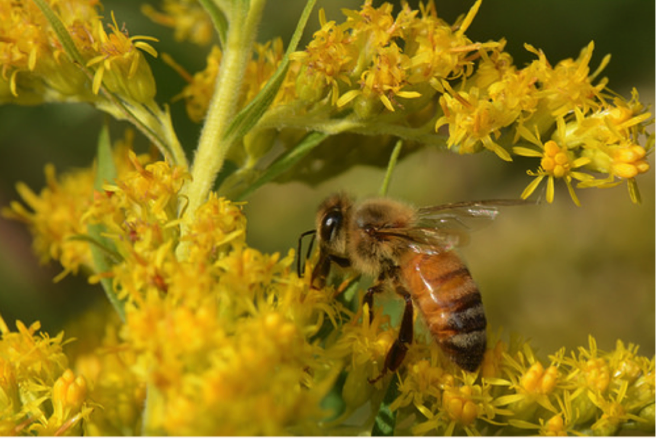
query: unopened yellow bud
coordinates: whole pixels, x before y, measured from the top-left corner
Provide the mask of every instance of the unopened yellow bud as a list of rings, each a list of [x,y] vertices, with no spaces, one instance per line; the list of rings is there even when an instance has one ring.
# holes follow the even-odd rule
[[[635,165],[627,163],[617,163],[619,164],[614,164],[612,168],[615,174],[619,177],[627,179],[635,177],[639,173]]]
[[[545,156],[550,156],[552,157],[559,153],[561,150],[557,143],[555,141],[551,140],[549,141],[548,141],[544,144],[544,148]]]
[[[558,377],[558,369],[554,366],[550,366],[546,371],[541,380],[540,389],[541,393],[547,394],[553,391],[557,383]]]
[[[68,368],[57,380],[53,387],[52,397],[55,416],[62,420],[68,417],[70,413],[78,410],[86,398],[87,388],[86,380],[81,376],[75,377],[75,374]]]
[[[559,164],[555,166],[554,165],[553,172],[554,177],[558,178],[562,178],[566,173],[566,168],[563,166]]]
[[[541,363],[538,362],[533,364],[521,378],[520,383],[526,392],[537,394],[547,394],[553,391],[557,383],[558,377],[558,371],[555,366],[551,366],[545,371]]]
[[[551,436],[567,436],[567,433],[564,427],[564,423],[563,419],[561,415],[555,415],[547,421],[545,426],[546,430],[546,435]]]
[[[553,170],[555,166],[555,162],[552,157],[545,156],[541,161],[541,165],[544,170],[548,172]]]
[[[301,72],[297,77],[295,87],[298,98],[305,102],[317,102],[325,96],[326,90],[326,85],[322,75],[316,74],[308,67],[304,67]]]
[[[560,165],[564,165],[564,164],[568,163],[568,159],[567,155],[563,152],[558,152],[554,157],[555,162]]]
[[[478,406],[469,398],[472,394],[472,388],[469,386],[464,386],[458,389],[454,389],[450,388],[446,390],[443,395],[443,407],[452,419],[464,426],[470,425],[478,417]]]
[[[624,146],[612,152],[613,163],[612,166],[613,173],[618,177],[627,179],[632,178],[641,173],[647,172],[650,168],[649,163],[643,159],[646,154],[646,150],[642,147],[638,145],[628,146],[624,145]]]
[[[538,362],[533,364],[521,378],[520,383],[525,390],[532,393],[536,391],[539,385],[539,380],[542,375],[544,370],[542,364]]]

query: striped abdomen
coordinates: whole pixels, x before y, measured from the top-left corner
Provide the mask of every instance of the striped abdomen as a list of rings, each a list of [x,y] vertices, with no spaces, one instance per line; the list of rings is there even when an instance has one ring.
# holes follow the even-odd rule
[[[453,250],[437,254],[412,253],[409,258],[401,264],[402,276],[430,331],[443,351],[460,367],[468,371],[474,371],[480,366],[486,347],[486,321],[480,293],[467,268]]]

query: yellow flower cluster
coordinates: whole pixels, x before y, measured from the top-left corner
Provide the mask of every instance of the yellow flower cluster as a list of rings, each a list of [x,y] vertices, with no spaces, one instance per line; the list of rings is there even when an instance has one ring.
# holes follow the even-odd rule
[[[546,364],[536,358],[528,344],[514,339],[509,345],[492,336],[480,372],[462,372],[445,357],[430,337],[420,333],[411,345],[396,385],[389,377],[370,385],[369,379],[378,376],[397,331],[380,307],[371,311],[360,306],[362,292],[352,283],[317,290],[293,270],[293,252],[286,256],[264,254],[245,245],[246,221],[239,205],[213,195],[198,209],[187,234],[179,235],[180,187],[189,176],[182,169],[128,151],[129,135],[114,154],[119,176],[93,195],[87,171],[54,178],[39,197],[29,191],[30,214],[17,203],[9,212],[29,222],[37,241],[43,233],[60,246],[80,232],[69,225],[102,224],[116,251],[111,271],[91,276],[110,278],[116,295],[126,304],[126,320],[88,315],[73,333],[81,339],[71,344],[72,371],[61,349],[63,335],[51,340],[34,336],[37,326],[11,333],[5,328],[0,354],[6,365],[2,388],[10,417],[3,429],[7,432],[84,432],[90,434],[122,434],[223,435],[360,433],[369,429],[379,409],[371,402],[380,400],[388,385],[397,386],[389,408],[397,418],[396,434],[521,434],[530,431],[546,434],[588,433],[613,434],[624,428],[654,429],[654,361],[637,355],[637,347],[619,342],[614,352],[602,353],[591,338],[589,347],[567,356],[561,349]],[[11,391],[31,387],[15,384],[19,379],[39,381],[38,395],[27,398]],[[74,192],[81,207],[50,203],[53,193]],[[19,343],[40,367],[11,362]],[[63,210],[76,213],[67,222],[50,223],[44,209],[54,218]],[[187,240],[190,251],[183,260],[176,255],[176,245]],[[52,412],[42,411],[43,398],[52,398]],[[22,377],[23,369],[47,375]],[[332,398],[339,398],[341,405],[324,405]],[[104,321],[108,322],[95,330],[84,329]],[[90,192],[86,197],[78,195],[83,186]],[[35,404],[38,400],[39,416],[34,416]]]
[[[308,290],[307,282],[292,275],[293,256],[265,255],[245,245],[245,219],[239,206],[215,195],[199,208],[187,235],[179,236],[178,193],[188,175],[178,167],[162,162],[147,163],[147,156],[138,157],[122,148],[114,154],[119,178],[94,194],[86,172],[65,176],[61,182],[76,180],[77,184],[59,188],[55,181],[40,196],[27,192],[34,214],[15,203],[9,215],[19,215],[29,223],[36,235],[54,241],[49,246],[58,248],[84,232],[79,230],[89,224],[103,224],[106,236],[114,243],[116,261],[110,272],[93,274],[91,279],[110,278],[117,297],[126,303],[126,321],[116,336],[106,337],[101,346],[77,355],[79,370],[95,386],[89,397],[100,406],[116,401],[120,391],[128,391],[125,410],[112,420],[98,408],[87,422],[87,433],[139,432],[137,422],[144,422],[143,431],[152,434],[281,434],[301,420],[321,420],[320,400],[330,389],[339,372],[326,352],[312,341],[326,317],[336,323],[338,304],[334,304],[330,292]],[[66,193],[84,202],[76,210],[52,195]],[[174,248],[181,241],[189,242],[190,252],[184,260],[177,259]],[[52,218],[69,211],[67,221],[51,223],[51,229],[39,229],[47,224],[46,211]],[[134,415],[146,395],[147,405],[143,420]],[[117,420],[124,420],[127,425],[116,425]]]
[[[65,269],[59,277],[63,277],[70,273],[76,274],[80,267],[91,267],[91,253],[88,246],[80,241],[68,240],[63,238],[85,233],[86,229],[80,222],[81,215],[91,201],[88,196],[93,185],[94,172],[90,168],[69,173],[58,179],[53,165],[45,166],[46,186],[38,196],[23,183],[17,183],[17,190],[31,211],[27,210],[23,205],[15,201],[11,202],[11,210],[4,211],[6,215],[13,219],[19,220],[27,224],[35,238],[33,244],[34,251],[40,258],[41,263],[45,263],[51,260],[58,260]]]
[[[86,379],[68,368],[68,359],[62,350],[63,332],[52,339],[45,334],[36,334],[41,325],[37,322],[27,327],[20,321],[16,323],[17,331],[11,332],[4,320],[0,316],[0,332],[2,336],[0,343],[0,432],[3,436],[31,434],[50,436],[61,435],[79,435],[82,431],[83,420],[87,419],[92,409],[87,398],[88,389]]]
[[[156,57],[156,52],[149,44],[138,40],[153,39],[149,37],[131,37],[114,21],[108,34],[99,15],[97,2],[73,0],[65,2],[48,1],[47,3],[69,34],[80,59],[72,59],[36,2],[29,1],[7,2],[0,3],[0,62],[2,73],[0,77],[0,102],[32,105],[44,102],[81,101],[102,105],[103,98],[97,95],[102,83],[112,92],[121,94],[123,98],[142,103],[149,103],[155,97],[155,82],[141,49]],[[84,70],[78,63],[83,63],[88,70]]]
[[[199,45],[206,45],[210,43],[214,35],[214,29],[210,17],[198,2],[194,0],[163,0],[161,6],[161,11],[159,11],[149,4],[142,5],[142,10],[145,15],[155,22],[161,25],[173,28],[176,41],[189,41]]]
[[[465,34],[480,5],[479,0],[461,21],[451,25],[439,18],[432,1],[418,11],[405,4],[394,17],[392,5],[386,3],[377,8],[368,0],[359,11],[345,10],[346,22],[327,21],[324,12],[320,13],[321,28],[303,51],[293,53],[287,76],[273,104],[259,123],[260,128],[311,128],[332,133],[347,130],[363,133],[390,134],[411,140],[441,145],[465,155],[487,150],[509,162],[516,155],[538,158],[537,171],[529,170],[528,174],[536,177],[521,196],[529,197],[544,178],[548,179],[546,198],[549,203],[554,200],[554,180],[565,181],[574,203],[579,204],[571,181],[578,180],[578,187],[610,187],[626,181],[632,201],[640,202],[635,176],[650,170],[646,157],[650,149],[641,139],[652,116],[638,100],[637,91],[629,102],[606,90],[606,78],[593,82],[610,59],[605,57],[597,71],[591,74],[589,64],[595,46],[591,42],[577,59],[566,59],[553,66],[542,51],[527,44],[526,49],[538,58],[522,69],[513,65],[512,58],[504,49],[505,41],[473,42]],[[209,56],[207,69],[196,76],[183,92],[190,117],[198,122],[205,114],[221,59],[221,51],[215,48]],[[280,62],[282,49],[276,43],[270,48],[259,46],[249,71],[257,67],[263,76],[248,75],[243,82],[244,105]],[[559,150],[558,163],[552,164],[555,148]],[[448,127],[448,135],[441,134],[441,127]]]
[[[210,192],[226,158],[239,167],[223,183],[241,190],[259,177],[274,178],[298,162],[320,136],[299,137],[308,132],[390,135],[467,154],[488,150],[505,161],[516,155],[536,158],[534,178],[521,196],[528,197],[546,179],[548,202],[553,201],[555,180],[563,180],[578,205],[574,187],[610,187],[626,181],[633,201],[640,200],[635,178],[648,170],[653,138],[641,145],[650,116],[635,92],[629,101],[608,93],[605,79],[595,80],[608,59],[590,75],[591,43],[578,58],[551,64],[541,50],[526,46],[537,58],[524,68],[515,67],[503,41],[475,42],[465,36],[482,2],[451,25],[439,18],[433,1],[414,9],[404,3],[396,16],[390,3],[376,7],[368,0],[357,10],[345,10],[345,22],[328,21],[320,11],[320,27],[304,50],[285,54],[280,40],[256,45],[253,34],[263,10],[263,0],[221,3],[165,0],[160,10],[143,8],[154,21],[175,28],[176,38],[206,44],[215,25],[222,46],[210,50],[207,69],[194,75],[182,93],[192,120],[205,121],[193,163],[190,167],[167,112],[155,103],[155,81],[142,53],[157,54],[144,37],[130,37],[114,17],[104,26],[99,2],[75,0],[0,1],[0,103],[87,102],[133,124],[160,149],[164,159],[133,153],[131,130],[105,158],[110,143],[103,132],[95,167],[57,175],[52,165],[45,166],[47,186],[37,194],[21,182],[16,188],[24,203],[13,202],[2,214],[27,224],[34,236],[34,248],[42,261],[57,260],[64,268],[58,278],[83,270],[91,282],[100,282],[117,313],[89,312],[70,326],[75,339],[66,345],[62,333],[52,338],[18,321],[14,332],[0,317],[0,434],[215,435],[363,434],[387,428],[391,434],[614,434],[627,429],[653,433],[655,417],[655,361],[638,355],[638,347],[618,342],[613,352],[601,352],[591,336],[588,347],[538,359],[527,342],[491,335],[481,369],[471,374],[455,367],[424,332],[416,335],[399,370],[377,380],[398,331],[381,308],[362,307],[362,289],[355,279],[318,289],[293,269],[294,254],[265,254],[246,244],[247,223],[241,204],[226,197],[226,187]],[[276,141],[284,152],[270,165]],[[359,160],[339,157],[342,166]]]

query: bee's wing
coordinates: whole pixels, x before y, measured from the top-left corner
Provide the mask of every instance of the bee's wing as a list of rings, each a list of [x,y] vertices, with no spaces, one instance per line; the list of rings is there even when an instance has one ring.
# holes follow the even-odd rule
[[[534,204],[523,200],[485,200],[487,201],[461,202],[421,208],[417,210],[417,224],[411,227],[401,228],[389,228],[384,230],[384,235],[396,238],[407,243],[408,247],[416,251],[436,253],[449,250],[455,247],[461,247],[469,243],[469,233],[490,224],[498,216],[498,207],[529,204]]]
[[[424,253],[438,253],[447,251],[453,248],[465,245],[468,241],[468,235],[464,230],[450,229],[440,229],[428,227],[406,227],[402,228],[385,228],[378,231],[378,235],[386,239],[393,239],[397,241],[398,245],[404,245],[408,248],[414,251]]]
[[[494,201],[463,202],[440,205],[436,206],[424,207],[417,210],[417,214],[418,226],[440,229],[451,230],[462,230],[468,232],[479,229],[491,223],[495,219],[498,214],[499,201]]]

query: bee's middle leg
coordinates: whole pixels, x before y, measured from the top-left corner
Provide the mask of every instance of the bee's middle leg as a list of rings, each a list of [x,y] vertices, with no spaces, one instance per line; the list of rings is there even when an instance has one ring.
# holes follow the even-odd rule
[[[408,345],[412,343],[413,339],[413,304],[410,294],[405,289],[397,288],[397,292],[402,295],[405,301],[405,306],[399,333],[397,338],[390,348],[386,356],[384,365],[380,375],[373,379],[369,379],[369,382],[373,384],[384,376],[388,371],[393,372],[397,370],[403,362],[408,349]]]
[[[369,324],[373,323],[373,318],[374,294],[382,293],[384,284],[380,281],[368,288],[363,298],[363,306],[368,304],[369,320]]]

